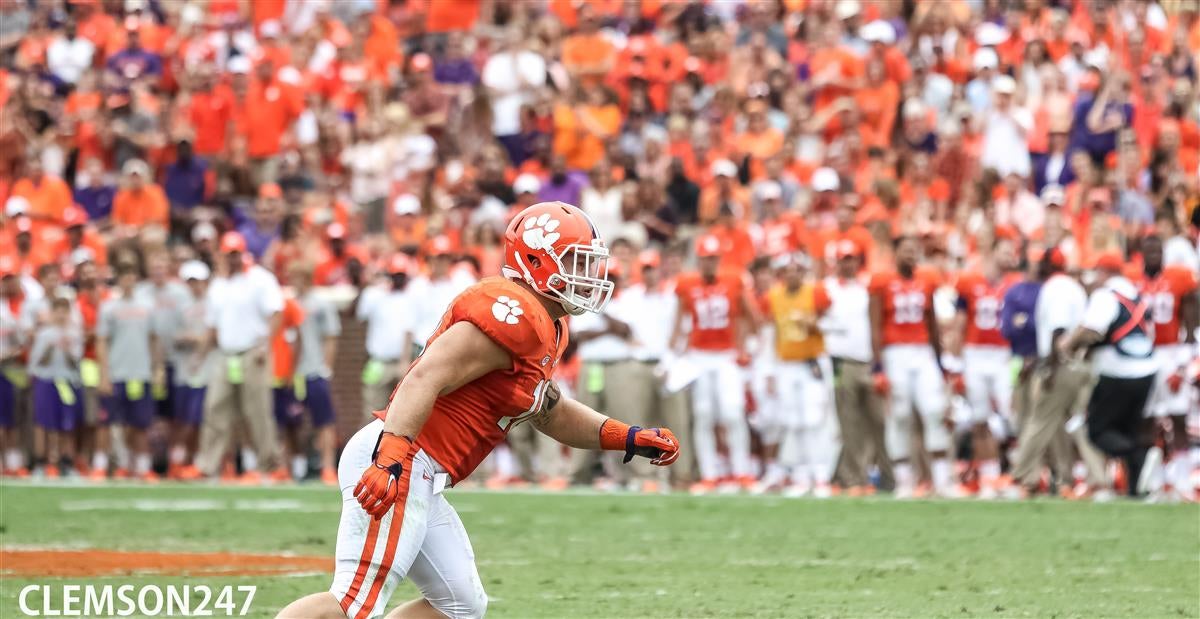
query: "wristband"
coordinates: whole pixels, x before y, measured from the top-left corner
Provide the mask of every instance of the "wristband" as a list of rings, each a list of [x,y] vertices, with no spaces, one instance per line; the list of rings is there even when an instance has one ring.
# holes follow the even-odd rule
[[[876,362],[871,365],[871,370],[873,374],[878,374],[883,372],[882,364],[880,362]]]
[[[615,451],[626,451],[628,442],[632,439],[631,426],[612,418],[607,418],[600,428],[599,440],[601,449]]]

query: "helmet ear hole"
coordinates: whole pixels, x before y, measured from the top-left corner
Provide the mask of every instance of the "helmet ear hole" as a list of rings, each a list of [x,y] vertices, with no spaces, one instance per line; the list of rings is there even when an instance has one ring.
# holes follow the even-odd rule
[[[536,269],[542,266],[540,258],[532,254],[526,254],[526,259],[529,263],[532,268]]]

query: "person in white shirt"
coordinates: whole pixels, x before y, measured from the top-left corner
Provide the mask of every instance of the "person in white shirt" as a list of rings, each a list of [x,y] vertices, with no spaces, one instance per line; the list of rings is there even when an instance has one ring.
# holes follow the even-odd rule
[[[1082,285],[1073,277],[1065,272],[1066,258],[1059,247],[1046,250],[1041,262],[1040,273],[1045,280],[1035,305],[1034,318],[1037,339],[1038,361],[1033,377],[1034,402],[1032,411],[1021,430],[1012,475],[1018,486],[1015,491],[1031,492],[1041,481],[1041,466],[1052,443],[1069,419],[1077,410],[1081,394],[1090,380],[1090,373],[1081,361],[1061,356],[1061,343],[1082,322],[1087,302],[1087,295]],[[1072,435],[1089,471],[1089,483],[1105,497],[1110,493],[1104,472],[1103,460],[1081,431],[1073,431]],[[1054,470],[1056,481],[1061,484],[1070,484],[1072,472],[1068,470]]]
[[[867,279],[862,269],[863,260],[862,249],[852,241],[844,240],[836,245],[836,271],[822,281],[831,304],[818,323],[823,335],[826,351],[831,358],[835,385],[835,407],[842,436],[843,446],[835,476],[852,495],[870,493],[872,488],[868,475],[871,466],[878,467],[882,487],[890,487],[892,478],[891,462],[886,453],[885,437],[884,402],[874,387],[871,368],[872,356]]]
[[[47,49],[46,61],[49,71],[64,82],[73,85],[77,83],[82,75],[92,66],[95,47],[91,41],[85,38],[77,36],[77,26],[73,19],[67,21],[65,25],[63,35],[51,42]]]
[[[426,261],[428,268],[428,275],[413,280],[411,287],[414,297],[420,300],[421,304],[419,323],[414,333],[414,342],[421,347],[435,331],[444,313],[454,299],[474,282],[465,271],[452,269],[454,257],[450,240],[443,236],[437,236],[430,240],[426,249]]]
[[[1092,350],[1095,371],[1098,376],[1087,405],[1087,431],[1089,439],[1110,457],[1123,459],[1128,475],[1128,495],[1137,496],[1148,492],[1162,462],[1162,451],[1149,443],[1144,412],[1161,362],[1154,355],[1154,327],[1149,304],[1132,282],[1121,274],[1125,263],[1125,257],[1114,251],[1098,256],[1096,267],[1102,284],[1091,294],[1079,326],[1061,345],[1061,356],[1069,357],[1083,350]]]
[[[541,56],[527,49],[521,34],[516,28],[504,33],[500,49],[490,56],[482,69],[481,80],[491,95],[493,124],[492,132],[505,147],[514,163],[519,163],[524,157],[520,143],[520,116],[522,107],[535,101],[538,97],[538,92],[546,83],[547,74],[545,62]]]
[[[684,429],[682,434],[676,433],[682,445],[690,444],[687,429],[690,423],[686,390],[667,391],[662,364],[670,357],[670,337],[679,303],[672,283],[663,279],[660,256],[654,250],[648,250],[639,255],[637,265],[641,272],[641,280],[622,289],[621,294],[612,300],[607,309],[615,318],[629,325],[632,362],[629,370],[631,378],[648,397],[635,401],[635,408],[654,420],[655,425]],[[666,477],[654,477],[653,472],[669,473],[669,478],[677,487],[692,482],[693,471],[690,457],[676,462],[668,471],[631,463],[633,474],[640,482],[642,492],[651,492],[659,489]]]
[[[263,470],[270,470],[273,478],[287,479],[287,471],[279,468],[279,447],[273,411],[272,389],[273,373],[270,337],[279,330],[283,296],[278,281],[271,272],[252,262],[243,237],[238,232],[227,232],[221,237],[220,250],[224,273],[211,281],[205,300],[205,322],[210,330],[209,341],[214,344],[195,468],[200,475],[209,476],[217,474],[232,439],[235,418],[240,415],[248,429],[256,456],[258,471],[246,471],[245,481],[259,481]]]
[[[369,358],[362,372],[362,395],[364,419],[386,406],[392,391],[406,372],[413,356],[416,329],[422,317],[421,300],[411,291],[410,280],[415,267],[407,255],[398,252],[388,263],[386,273],[388,282],[367,287],[361,293],[355,313],[358,320],[366,323],[366,350]]]
[[[992,83],[993,100],[991,108],[985,111],[984,136],[980,164],[981,168],[993,168],[1002,176],[1016,174],[1022,177],[1029,177],[1031,172],[1031,163],[1027,143],[1027,136],[1033,125],[1032,115],[1027,109],[1017,106],[1014,102],[1016,87],[1015,79],[1002,75],[995,78]]]
[[[616,285],[613,295],[614,301],[601,313],[587,313],[571,318],[571,338],[578,346],[577,352],[580,362],[576,399],[598,410],[626,410],[643,409],[651,400],[653,388],[638,380],[639,363],[633,361],[632,328],[630,324],[618,318],[611,308],[621,293],[620,283],[622,274],[610,263],[607,275]],[[576,450],[572,452],[571,479],[574,483],[591,483],[595,463],[599,458],[609,481],[624,481],[625,467],[617,467],[616,452],[605,452]]]

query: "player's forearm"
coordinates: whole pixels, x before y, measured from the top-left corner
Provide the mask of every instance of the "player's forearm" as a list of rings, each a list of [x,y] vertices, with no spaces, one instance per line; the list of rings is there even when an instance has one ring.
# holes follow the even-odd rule
[[[1180,310],[1185,332],[1185,343],[1195,343],[1196,339],[1196,331],[1200,324],[1200,292],[1183,296]]]
[[[324,341],[324,356],[327,367],[331,368],[335,365],[337,342],[336,338],[330,337]]]
[[[389,402],[384,421],[384,431],[399,436],[404,436],[415,440],[428,419],[441,388],[421,371],[419,363],[401,382]]]
[[[601,442],[601,428],[608,417],[571,398],[564,398],[555,406],[549,406],[533,417],[533,422],[539,431],[561,443],[574,448],[592,450],[602,449]]]
[[[941,336],[938,323],[932,309],[926,310],[925,319],[931,346],[940,367],[941,359],[943,350]]]

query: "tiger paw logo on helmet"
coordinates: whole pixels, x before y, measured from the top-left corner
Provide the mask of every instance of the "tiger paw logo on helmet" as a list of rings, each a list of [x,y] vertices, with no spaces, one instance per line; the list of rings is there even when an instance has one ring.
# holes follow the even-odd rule
[[[522,315],[524,311],[520,306],[519,301],[503,295],[498,297],[491,309],[495,319],[506,324],[514,325],[518,323],[518,317]]]
[[[560,234],[556,231],[560,225],[560,220],[551,218],[549,213],[544,213],[538,217],[527,219],[524,224],[525,230],[522,236],[523,241],[530,248],[536,250],[551,250],[554,243],[559,240]]]

